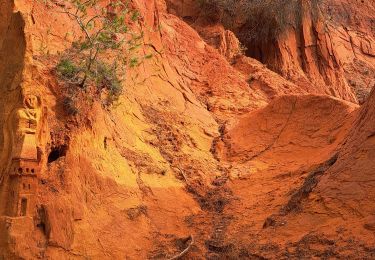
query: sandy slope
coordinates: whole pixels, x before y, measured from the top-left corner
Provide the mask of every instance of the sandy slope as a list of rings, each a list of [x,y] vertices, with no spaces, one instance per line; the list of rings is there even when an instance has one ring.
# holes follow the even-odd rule
[[[63,107],[63,83],[58,81],[53,69],[58,60],[57,53],[67,48],[73,39],[66,36],[66,28],[72,31],[78,30],[67,16],[55,11],[58,6],[20,0],[6,0],[0,9],[0,67],[0,126],[9,131],[8,115],[20,105],[20,91],[37,91],[42,98],[44,130],[40,132],[38,143],[42,150],[42,173],[38,181],[37,205],[32,216],[24,218],[0,217],[0,258],[51,259],[167,259],[183,251],[193,241],[185,258],[191,259],[232,257],[236,258],[339,257],[373,257],[373,215],[374,129],[375,94],[361,107],[341,99],[351,100],[352,90],[339,87],[333,96],[326,87],[298,81],[291,82],[255,60],[238,54],[238,39],[219,25],[207,27],[205,32],[193,28],[176,16],[169,13],[165,1],[134,0],[132,5],[142,13],[142,28],[146,28],[142,52],[154,51],[155,57],[130,72],[119,104],[106,110],[98,100],[88,104],[88,93],[79,97],[79,116],[69,117]],[[7,192],[8,172],[2,170],[0,209],[3,215]],[[4,133],[0,140],[2,169],[7,163],[9,148],[8,135]],[[67,153],[48,163],[48,156],[52,150],[65,148]],[[218,42],[213,40],[218,32],[222,36]],[[47,28],[54,28],[52,35]]]

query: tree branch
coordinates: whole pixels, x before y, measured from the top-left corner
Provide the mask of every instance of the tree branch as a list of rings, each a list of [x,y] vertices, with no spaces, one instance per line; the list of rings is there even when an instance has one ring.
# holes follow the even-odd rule
[[[179,259],[185,255],[187,254],[191,247],[194,243],[194,239],[192,235],[190,235],[191,242],[189,244],[181,253],[173,257],[168,259],[169,260],[175,260]]]
[[[64,11],[56,11],[59,13],[64,13],[68,15],[69,16],[73,17],[77,22],[80,27],[84,32],[86,36],[90,42],[91,43],[92,43],[92,39],[90,35],[82,21],[81,17],[77,14],[78,10],[77,8],[77,10],[75,14],[74,14],[70,12],[65,8],[64,7]]]

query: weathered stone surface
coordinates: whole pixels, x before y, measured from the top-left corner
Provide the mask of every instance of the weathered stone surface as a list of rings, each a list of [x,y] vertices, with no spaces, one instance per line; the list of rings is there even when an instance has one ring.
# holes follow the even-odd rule
[[[373,33],[369,32],[371,3],[350,5],[355,15],[328,27],[310,17],[308,1],[304,1],[301,29],[291,30],[271,44],[266,38],[263,48],[268,65],[243,55],[234,27],[232,32],[220,24],[204,22],[195,1],[159,0],[155,1],[133,0],[131,5],[141,13],[140,22],[145,31],[141,53],[153,52],[154,56],[129,72],[119,103],[107,109],[96,99],[86,105],[90,90],[77,96],[79,112],[76,116],[68,116],[63,105],[62,83],[57,79],[54,69],[58,61],[58,55],[75,39],[65,31],[80,31],[65,13],[55,12],[63,1],[52,1],[46,5],[43,1],[5,0],[0,5],[0,125],[0,165],[2,180],[0,188],[0,259],[170,259],[183,253],[190,259],[213,258],[317,258],[332,257],[348,259],[373,259],[374,191],[372,175],[374,171],[374,92],[361,108],[355,103],[363,89],[363,101],[370,87],[374,54]],[[35,160],[40,167],[36,181],[35,207],[24,216],[5,216],[10,192],[8,169],[13,153]],[[330,1],[333,13],[350,6],[343,0]],[[30,95],[22,105],[23,93],[38,93],[36,100]],[[278,59],[271,59],[276,52]]]
[[[197,8],[201,3],[190,0],[184,1],[166,0],[170,7],[178,15],[184,19],[185,10],[190,10],[190,20],[186,20],[204,36],[210,38],[209,43],[214,46],[218,46],[217,35],[212,33],[213,29],[223,27],[220,23],[221,20],[227,28],[235,32],[247,49],[246,54],[261,61],[274,71],[282,75],[296,84],[307,89],[308,93],[317,94],[328,94],[352,102],[358,102],[363,103],[374,85],[375,61],[373,53],[374,46],[373,15],[375,8],[371,1],[364,1],[355,5],[349,0],[332,0],[323,2],[311,1],[294,1],[289,3],[295,3],[292,10],[278,10],[278,12],[287,12],[283,15],[297,21],[286,21],[290,26],[281,24],[282,28],[277,35],[270,34],[254,39],[250,36],[268,28],[263,27],[271,25],[247,24],[247,20],[250,16],[257,22],[257,17],[246,8],[247,1],[228,1],[228,3],[212,0],[207,3],[217,3],[216,6],[225,6],[217,9],[222,11],[221,15],[214,20],[210,15],[216,4],[207,5],[211,10]],[[264,19],[273,20],[272,11],[268,10],[269,17],[258,17],[259,23]]]

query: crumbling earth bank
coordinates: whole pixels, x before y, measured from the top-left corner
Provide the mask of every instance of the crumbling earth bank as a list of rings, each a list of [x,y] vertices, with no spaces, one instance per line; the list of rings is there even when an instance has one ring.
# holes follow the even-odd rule
[[[2,129],[0,167],[0,259],[170,259],[174,257],[215,259],[234,258],[272,259],[316,257],[373,258],[374,206],[371,175],[374,171],[374,92],[360,108],[356,103],[355,90],[335,79],[348,82],[342,68],[322,70],[320,63],[312,59],[310,69],[301,71],[294,59],[284,59],[270,69],[255,59],[244,56],[236,35],[221,24],[193,23],[198,10],[188,1],[154,1],[132,0],[132,7],[140,11],[144,35],[142,51],[153,51],[154,57],[130,71],[118,104],[109,108],[104,107],[99,100],[88,101],[89,92],[78,97],[79,113],[75,116],[69,115],[64,104],[63,85],[54,71],[59,55],[74,39],[66,35],[66,30],[78,30],[65,13],[54,12],[64,1],[43,2],[19,0],[5,0],[0,5],[0,125]],[[354,48],[358,61],[374,67],[369,40],[360,51]],[[306,19],[303,28],[306,33],[318,27]],[[285,74],[285,66],[301,76],[298,80]],[[311,40],[326,43],[327,39],[318,32]],[[352,56],[336,48],[329,50],[352,60]],[[328,55],[323,63],[329,67],[333,55]],[[369,16],[364,15],[362,22],[357,29],[364,27]],[[312,82],[310,78],[323,79],[318,75],[323,75],[324,83]],[[294,35],[290,34],[280,45],[286,44]],[[296,58],[295,49],[287,53]]]

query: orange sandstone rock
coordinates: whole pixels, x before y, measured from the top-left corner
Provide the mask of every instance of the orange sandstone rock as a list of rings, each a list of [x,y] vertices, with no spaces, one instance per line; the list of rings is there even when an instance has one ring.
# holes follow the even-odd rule
[[[153,52],[154,56],[129,72],[119,103],[109,108],[104,107],[99,99],[88,100],[92,90],[77,95],[78,115],[69,116],[64,105],[64,83],[58,80],[54,70],[61,52],[68,48],[75,37],[66,34],[67,30],[79,33],[77,26],[66,14],[55,11],[64,3],[54,0],[47,4],[22,0],[5,0],[0,5],[0,151],[0,259],[84,259],[171,259],[182,254],[187,258],[311,258],[316,257],[373,258],[372,239],[375,220],[373,215],[374,127],[374,92],[361,108],[355,104],[361,90],[369,91],[373,62],[373,35],[365,29],[372,17],[367,11],[359,15],[363,7],[351,6],[357,15],[349,22],[351,30],[330,23],[326,32],[322,24],[310,18],[308,1],[303,7],[301,34],[291,31],[272,44],[262,46],[265,52],[277,50],[280,60],[265,59],[272,70],[256,60],[245,56],[235,35],[239,28],[224,28],[220,23],[208,24],[193,1],[153,1],[133,0],[131,4],[141,13],[140,26],[145,29],[141,53]],[[349,87],[351,79],[359,79],[359,88]],[[337,4],[348,8],[346,1],[332,1]],[[16,162],[18,167],[8,167]]]

